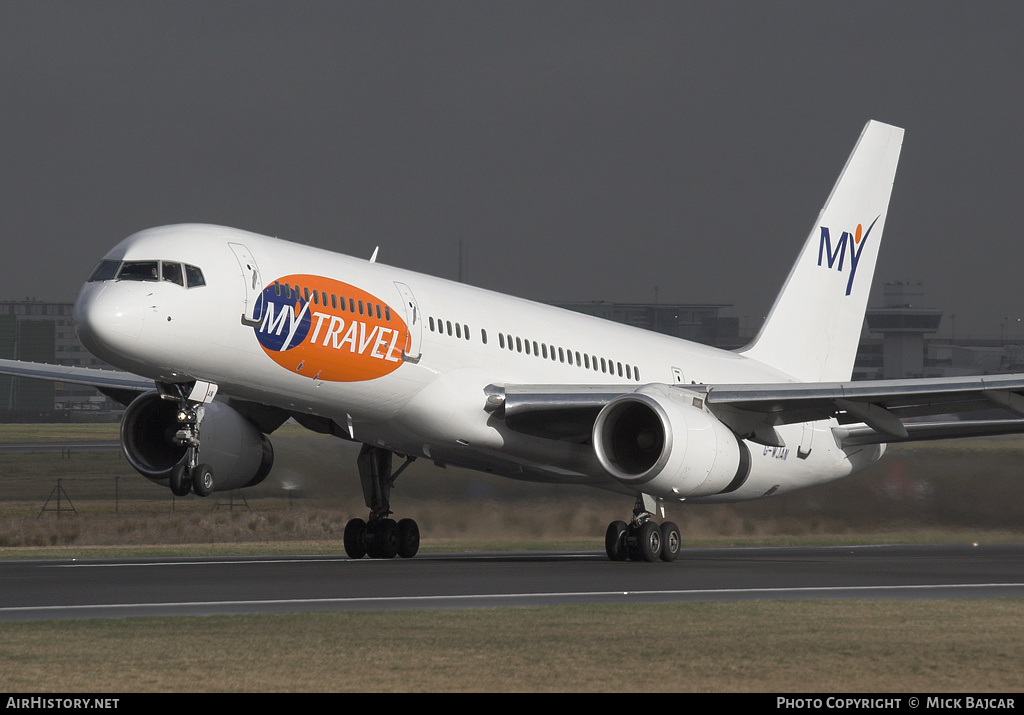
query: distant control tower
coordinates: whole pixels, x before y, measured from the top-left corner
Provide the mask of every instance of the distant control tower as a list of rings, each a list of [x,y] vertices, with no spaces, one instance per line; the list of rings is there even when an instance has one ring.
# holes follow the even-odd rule
[[[865,313],[869,332],[882,334],[883,340],[883,361],[882,378],[893,379],[924,376],[924,335],[937,332],[942,316],[941,309],[923,308],[923,288],[921,283],[892,282],[884,284],[884,307],[870,309]]]

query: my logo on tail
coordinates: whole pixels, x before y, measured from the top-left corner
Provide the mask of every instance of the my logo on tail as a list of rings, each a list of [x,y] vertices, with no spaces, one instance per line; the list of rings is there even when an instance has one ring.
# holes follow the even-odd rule
[[[848,243],[850,258],[850,272],[845,295],[850,295],[860,258],[869,235],[879,216],[871,224],[865,232],[862,224],[858,224],[853,234],[844,230],[833,250],[829,227],[820,226],[821,233],[817,266],[822,266],[823,260],[827,261],[827,268],[833,268],[843,273]]]

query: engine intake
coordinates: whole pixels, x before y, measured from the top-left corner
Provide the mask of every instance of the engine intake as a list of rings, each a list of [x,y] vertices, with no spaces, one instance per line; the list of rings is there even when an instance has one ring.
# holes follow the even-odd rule
[[[622,484],[654,496],[674,499],[705,496],[730,492],[740,487],[749,475],[751,460],[748,448],[730,429],[712,415],[693,405],[693,395],[672,389],[648,386],[635,393],[618,397],[601,410],[593,426],[592,441],[597,458],[606,471]]]
[[[273,464],[273,448],[268,438],[238,412],[226,404],[216,401],[206,405],[200,431],[200,462],[210,465],[215,477],[213,491],[222,491],[253,486],[261,482],[269,473]],[[129,405],[122,420],[120,434],[122,449],[130,465],[143,476],[157,484],[168,486],[172,468],[186,457],[186,448],[173,441],[178,430],[177,403],[160,398],[156,392],[142,394]]]

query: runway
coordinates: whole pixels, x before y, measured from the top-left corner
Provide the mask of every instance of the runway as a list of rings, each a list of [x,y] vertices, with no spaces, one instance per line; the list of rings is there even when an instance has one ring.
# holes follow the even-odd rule
[[[48,620],[166,615],[210,615],[342,610],[384,610],[659,602],[797,599],[919,599],[1024,597],[1024,544],[971,545],[967,545],[687,548],[675,563],[610,562],[602,551],[422,554],[411,560],[353,560],[340,556],[238,557],[0,561],[0,621]]]

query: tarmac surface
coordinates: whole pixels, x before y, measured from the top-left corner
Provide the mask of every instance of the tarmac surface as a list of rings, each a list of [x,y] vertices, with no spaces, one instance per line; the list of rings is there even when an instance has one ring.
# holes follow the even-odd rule
[[[675,563],[610,562],[603,552],[423,553],[412,559],[374,560],[324,556],[20,560],[0,560],[0,621],[14,621],[143,616],[237,614],[339,610],[389,610],[653,602],[824,599],[923,599],[1024,597],[1024,544],[949,544],[810,547],[685,548]]]

